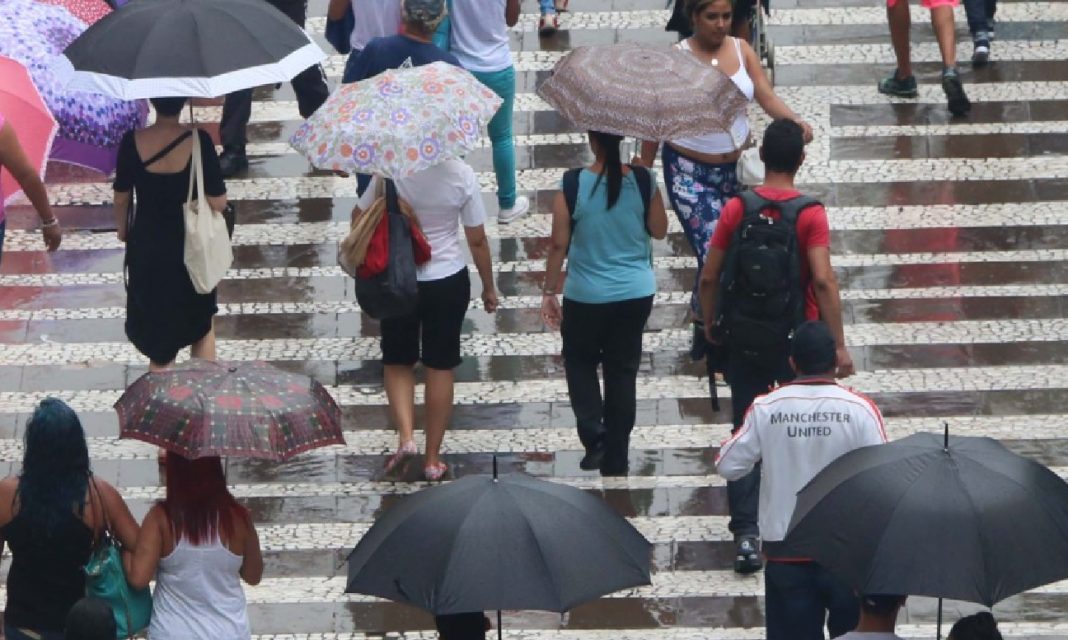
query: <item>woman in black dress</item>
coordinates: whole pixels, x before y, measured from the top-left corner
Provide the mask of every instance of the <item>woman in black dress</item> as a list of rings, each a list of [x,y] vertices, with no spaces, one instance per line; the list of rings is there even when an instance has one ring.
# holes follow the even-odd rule
[[[186,98],[158,98],[151,101],[156,111],[156,123],[142,130],[127,133],[119,147],[114,199],[118,238],[126,242],[127,288],[127,315],[125,327],[128,338],[139,351],[150,359],[150,370],[159,370],[172,363],[180,349],[190,345],[193,357],[215,360],[213,317],[217,312],[216,291],[201,295],[196,292],[184,264],[184,226],[183,205],[187,197],[192,159],[192,135],[199,135],[206,195],[213,210],[222,211],[226,205],[226,191],[214,145],[207,133],[180,125],[178,117],[186,102]],[[132,190],[136,195],[136,210],[133,216],[128,215]]]

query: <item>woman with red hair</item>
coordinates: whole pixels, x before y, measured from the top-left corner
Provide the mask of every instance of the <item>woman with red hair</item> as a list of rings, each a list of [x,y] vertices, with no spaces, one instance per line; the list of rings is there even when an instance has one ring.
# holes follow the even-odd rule
[[[154,640],[246,640],[251,636],[241,579],[253,586],[262,579],[263,563],[259,540],[249,512],[236,501],[227,488],[220,458],[213,457],[191,460],[168,452],[166,459],[166,497],[148,512],[142,526],[142,534],[127,572],[129,583],[136,588],[146,587],[154,576],[156,584],[149,636]]]

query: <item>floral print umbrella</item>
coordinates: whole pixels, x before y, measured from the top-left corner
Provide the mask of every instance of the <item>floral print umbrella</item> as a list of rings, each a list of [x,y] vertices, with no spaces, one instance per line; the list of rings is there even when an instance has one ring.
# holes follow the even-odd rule
[[[362,82],[343,85],[293,135],[289,143],[318,168],[368,174],[378,174],[393,178],[405,177],[451,158],[459,157],[474,148],[482,128],[502,104],[502,100],[467,71],[446,63],[439,62],[428,65],[388,71]]]
[[[283,461],[310,449],[343,443],[340,408],[322,385],[307,376],[283,371],[264,363],[232,363],[191,360],[159,372],[149,372],[134,382],[115,404],[120,424],[120,437],[145,441],[190,459],[211,456],[240,456]]]
[[[0,4],[0,54],[16,60],[26,67],[60,127],[51,154],[51,159],[89,167],[108,174],[114,169],[119,141],[128,130],[144,126],[149,111],[146,101],[126,102],[99,95],[63,89],[51,67],[67,45],[88,27],[65,7],[29,0],[3,0]]]

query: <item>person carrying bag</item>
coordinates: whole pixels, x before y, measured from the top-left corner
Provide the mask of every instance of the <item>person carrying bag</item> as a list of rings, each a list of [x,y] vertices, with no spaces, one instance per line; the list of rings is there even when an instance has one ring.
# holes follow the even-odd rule
[[[201,156],[199,135],[193,135],[192,168],[186,202],[183,208],[185,228],[184,261],[195,290],[201,294],[211,293],[223,278],[233,262],[233,253],[226,221],[222,213],[212,210],[205,195],[203,168]],[[194,182],[196,186],[196,198],[194,199]]]
[[[147,628],[150,622],[153,604],[150,589],[134,589],[127,581],[122,559],[122,550],[114,534],[108,515],[108,510],[95,485],[94,479],[90,477],[89,485],[101,508],[104,530],[94,545],[89,560],[84,568],[86,579],[86,595],[106,601],[111,608],[115,618],[118,639],[130,638]]]

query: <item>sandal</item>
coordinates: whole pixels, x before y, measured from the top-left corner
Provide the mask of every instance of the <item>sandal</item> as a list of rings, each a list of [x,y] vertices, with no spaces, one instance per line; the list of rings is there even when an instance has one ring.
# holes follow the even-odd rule
[[[432,482],[437,482],[442,480],[448,469],[448,466],[443,462],[439,462],[437,463],[431,464],[424,467],[424,476],[427,481]]]
[[[418,454],[418,450],[414,441],[409,440],[401,444],[397,451],[386,460],[385,469],[386,473],[390,473],[401,464]]]

